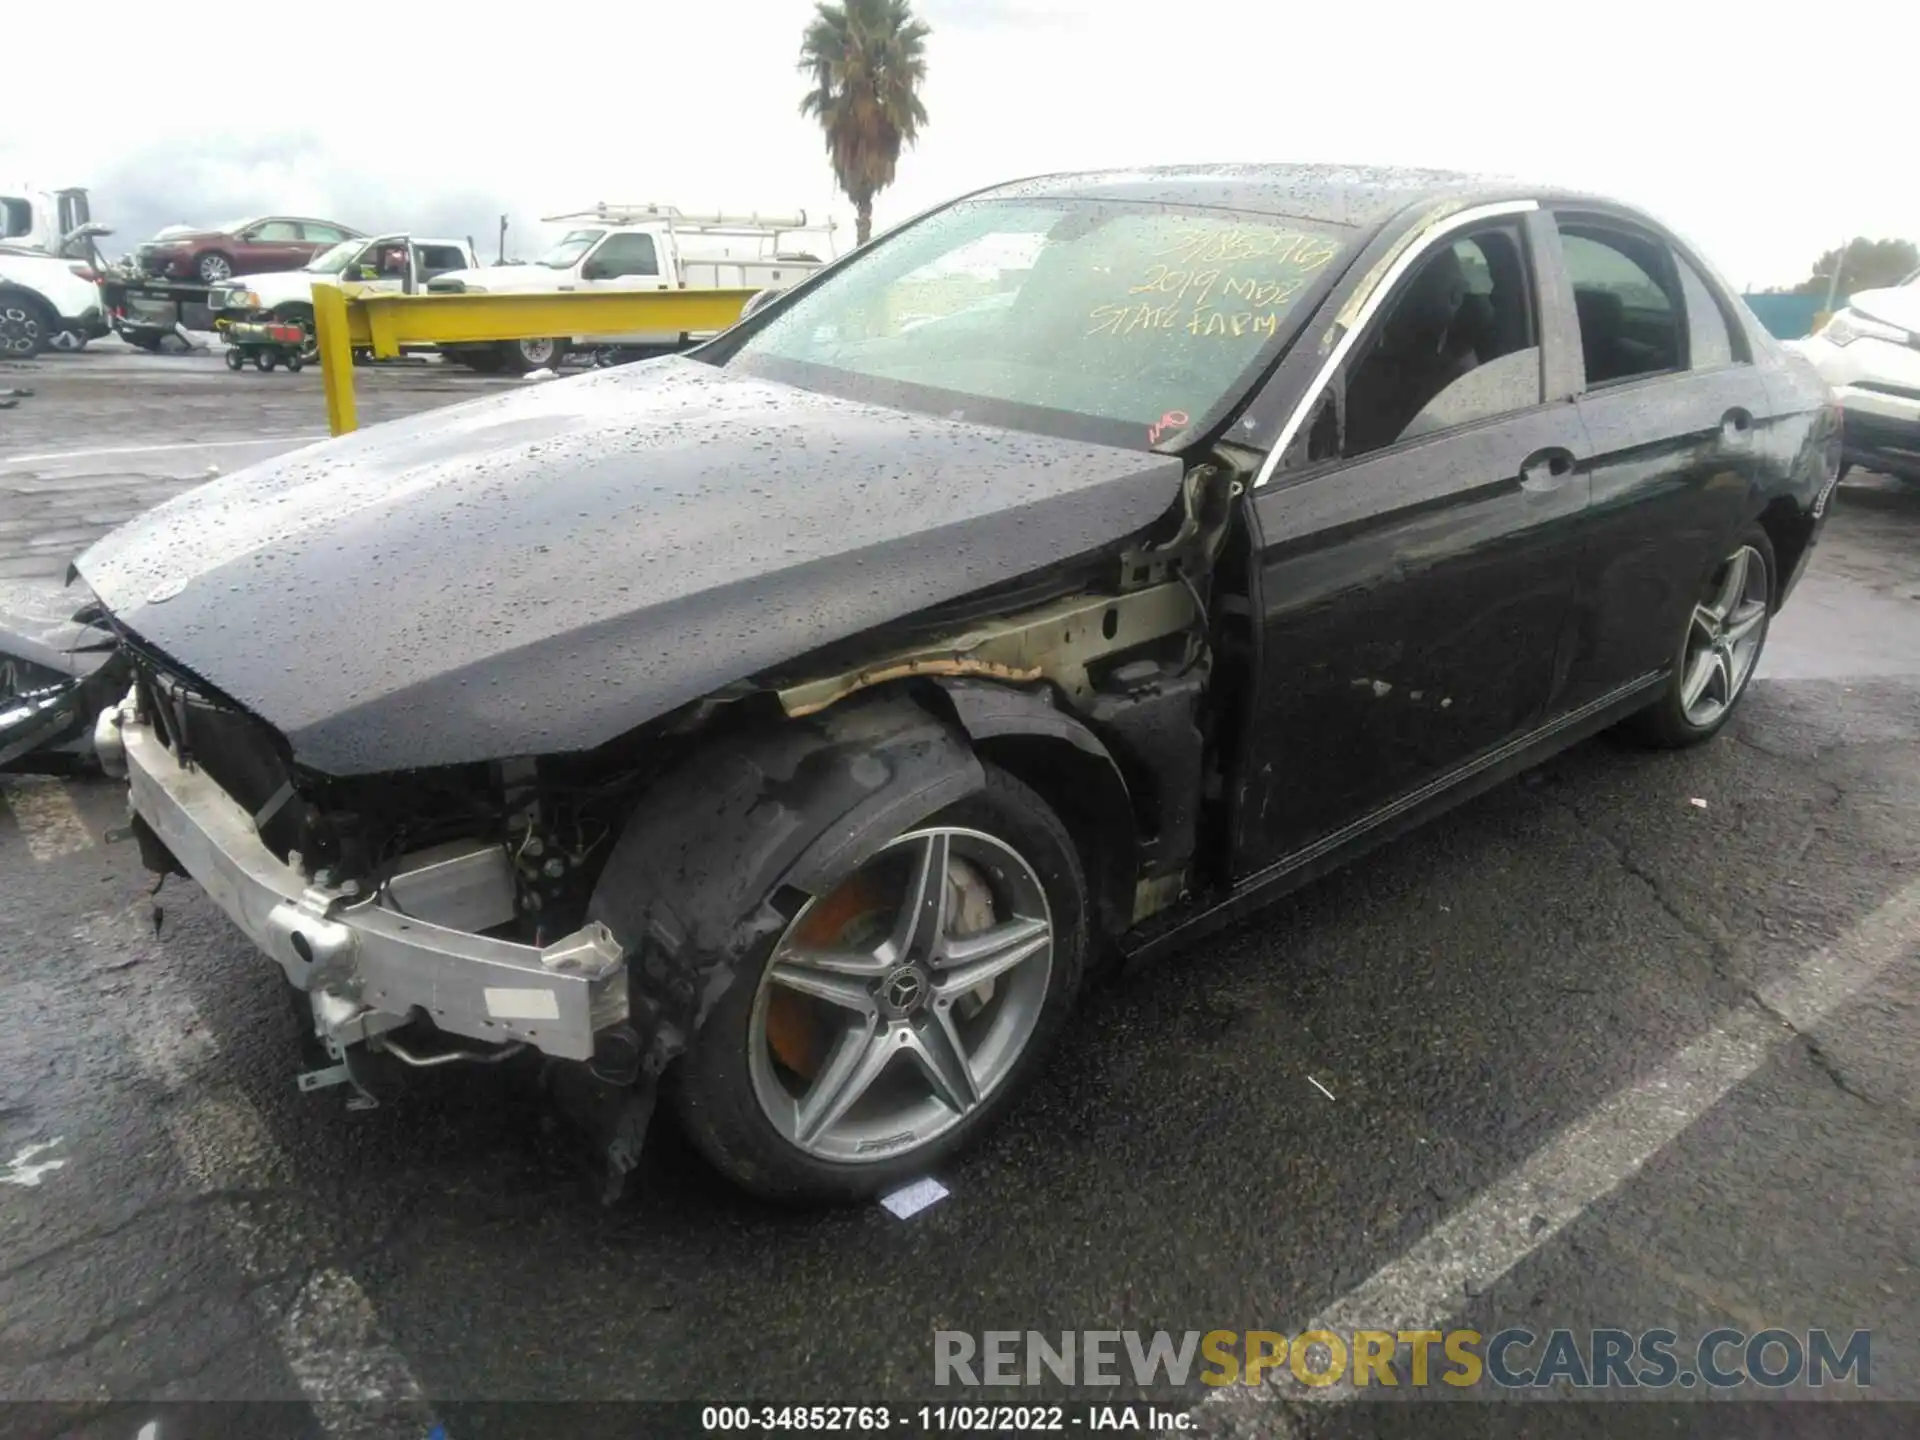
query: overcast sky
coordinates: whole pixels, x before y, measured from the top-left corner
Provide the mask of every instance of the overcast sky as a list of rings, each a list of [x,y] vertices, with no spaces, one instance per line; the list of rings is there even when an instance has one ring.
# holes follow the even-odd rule
[[[981,184],[1042,171],[1204,161],[1339,161],[1416,164],[1518,175],[1599,190],[1646,206],[1703,247],[1734,283],[1758,287],[1801,279],[1817,254],[1853,234],[1920,239],[1920,190],[1911,157],[1916,111],[1909,77],[1920,54],[1920,3],[1899,0],[1782,8],[1673,0],[1568,6],[1528,0],[1444,4],[1264,3],[1260,0],[920,0],[929,24],[928,130],[875,208],[879,227]],[[223,8],[217,25],[122,0],[66,6],[11,0],[4,25],[12,63],[0,102],[0,183],[91,186],[96,218],[119,227],[110,254],[170,222],[210,223],[253,211],[317,214],[362,227],[474,236],[490,259],[496,216],[511,213],[519,252],[537,249],[539,216],[608,200],[655,201],[693,208],[833,210],[851,238],[851,209],[835,192],[817,128],[796,111],[804,80],[793,67],[809,0],[710,0],[692,5],[575,0],[560,6],[478,2],[434,8],[259,4]]]

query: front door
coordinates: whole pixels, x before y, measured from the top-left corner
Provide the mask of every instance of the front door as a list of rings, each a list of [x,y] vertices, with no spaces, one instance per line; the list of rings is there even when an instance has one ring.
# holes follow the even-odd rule
[[[623,231],[608,234],[581,265],[582,288],[593,291],[651,291],[669,289],[669,282],[663,271],[658,243],[654,234],[647,232]],[[604,343],[635,345],[670,345],[680,340],[678,333],[642,333],[595,337]]]
[[[313,254],[313,247],[304,241],[299,224],[290,219],[270,219],[257,223],[242,236],[252,251],[248,267],[251,273],[260,273],[293,270],[303,267]]]
[[[1526,227],[1509,219],[1441,238],[1401,280],[1369,324],[1281,466],[1250,498],[1261,628],[1259,674],[1247,728],[1235,821],[1237,878],[1297,863],[1417,801],[1435,785],[1540,724],[1556,688],[1556,655],[1570,612],[1587,490],[1588,444],[1572,397],[1546,398],[1537,292]]]

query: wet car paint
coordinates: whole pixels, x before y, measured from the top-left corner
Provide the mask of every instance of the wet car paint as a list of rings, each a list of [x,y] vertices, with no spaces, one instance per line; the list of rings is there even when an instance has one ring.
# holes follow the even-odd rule
[[[737,679],[918,610],[1125,539],[1167,511],[1177,495],[1180,461],[1147,453],[914,415],[796,389],[675,357],[484,399],[293,452],[179,496],[100,541],[76,566],[120,624],[276,727],[301,763],[336,776],[591,748]]]

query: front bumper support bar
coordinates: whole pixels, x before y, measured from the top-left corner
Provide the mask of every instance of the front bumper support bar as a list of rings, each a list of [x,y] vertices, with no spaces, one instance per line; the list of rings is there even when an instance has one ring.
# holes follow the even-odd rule
[[[554,1057],[591,1060],[597,1032],[626,1020],[625,960],[612,932],[596,921],[542,948],[474,933],[507,923],[514,915],[514,887],[507,857],[500,846],[463,842],[410,857],[376,894],[360,895],[351,885],[317,885],[273,854],[260,839],[248,814],[200,769],[181,765],[144,720],[132,696],[102,715],[95,737],[104,755],[125,763],[132,809],[216,903],[313,1001],[317,1033],[338,1049],[425,1015],[439,1030],[495,1044],[518,1041]]]

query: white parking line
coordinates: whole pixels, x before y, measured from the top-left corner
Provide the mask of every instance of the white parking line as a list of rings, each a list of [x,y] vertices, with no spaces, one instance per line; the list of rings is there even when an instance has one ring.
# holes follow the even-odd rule
[[[294,1171],[257,1109],[225,1076],[223,1048],[189,996],[171,987],[160,946],[146,930],[138,910],[124,910],[90,920],[76,936],[117,961],[137,955],[143,987],[134,998],[122,992],[115,998],[131,1051],[144,1074],[166,1093],[162,1118],[182,1167],[201,1192],[291,1191]],[[374,1308],[354,1277],[335,1267],[320,1267],[307,1274],[293,1300],[280,1310],[262,1296],[261,1313],[320,1425],[331,1435],[361,1440],[418,1440],[438,1425],[421,1386],[398,1351],[381,1336]],[[304,1226],[288,1225],[284,1214],[268,1220],[244,1202],[211,1207],[236,1266],[257,1286],[299,1269],[307,1259]]]
[[[13,813],[34,861],[44,863],[91,847],[95,842],[64,783],[58,780],[36,777],[23,777],[10,780],[0,792],[0,799]]]
[[[135,446],[111,447],[61,452],[49,452],[6,457],[0,463],[13,464],[59,461],[107,456],[170,452],[211,448],[235,448],[282,444],[303,444],[330,438],[326,433]]]
[[[1759,990],[1768,1013],[1746,1007],[1678,1052],[1645,1079],[1619,1092],[1574,1123],[1356,1288],[1319,1310],[1305,1329],[1402,1331],[1436,1327],[1459,1311],[1467,1294],[1483,1291],[1550,1242],[1591,1206],[1611,1193],[1768,1061],[1792,1031],[1811,1029],[1895,964],[1920,949],[1920,880],[1897,892],[1833,944]],[[1304,1401],[1337,1402],[1355,1398],[1350,1381],[1322,1387],[1302,1386],[1284,1369],[1264,1388],[1228,1387],[1212,1393],[1201,1410],[1210,1423],[1236,1417],[1242,1407],[1256,1414],[1281,1395]],[[1262,1434],[1289,1434],[1278,1413],[1261,1416]]]

